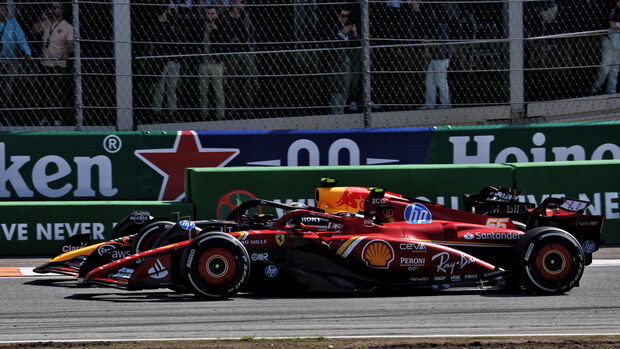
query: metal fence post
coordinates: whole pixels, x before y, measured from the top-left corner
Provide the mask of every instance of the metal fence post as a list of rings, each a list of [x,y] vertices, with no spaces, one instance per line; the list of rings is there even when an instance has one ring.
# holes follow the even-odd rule
[[[369,4],[368,0],[360,0],[360,12],[362,32],[361,38],[362,56],[362,76],[363,126],[365,128],[371,127],[371,92],[370,59],[369,28],[370,24],[369,17]]]
[[[83,130],[83,102],[82,97],[83,93],[82,88],[81,55],[80,48],[80,33],[79,10],[79,5],[78,0],[73,0],[72,5],[73,26],[74,34],[74,82],[75,104],[74,108],[75,116],[75,126],[78,131]]]
[[[116,109],[116,124],[117,130],[131,130],[134,128],[133,121],[133,112],[132,61],[131,34],[130,0],[118,0],[113,3],[114,33],[115,71]]]
[[[510,73],[510,94],[511,118],[513,121],[523,119],[525,113],[524,90],[524,74],[523,27],[523,2],[521,1],[509,1],[507,14],[509,26],[509,41],[510,63],[509,69]]]

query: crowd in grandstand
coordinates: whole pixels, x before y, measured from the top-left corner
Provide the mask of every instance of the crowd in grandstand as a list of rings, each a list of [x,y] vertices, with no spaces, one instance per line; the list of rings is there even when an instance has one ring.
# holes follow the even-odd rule
[[[267,104],[266,99],[278,99],[272,80],[260,79],[266,76],[277,78],[280,72],[294,70],[305,73],[319,58],[310,54],[295,57],[307,60],[295,67],[267,65],[256,52],[284,52],[288,50],[322,50],[321,63],[326,66],[323,99],[328,108],[317,113],[339,114],[358,111],[363,101],[361,41],[363,23],[358,4],[334,2],[321,8],[309,1],[300,7],[255,6],[269,3],[256,1],[248,5],[246,0],[203,0],[199,2],[166,0],[158,4],[148,2],[132,3],[132,32],[135,87],[134,104],[144,117],[142,121],[189,121],[208,120],[239,119],[248,117]],[[73,107],[72,55],[74,34],[70,18],[71,5],[55,2],[50,4],[19,5],[17,10],[4,3],[0,5],[0,34],[2,41],[0,60],[2,98],[0,102],[0,125],[19,123],[20,109],[45,108],[33,123],[43,125],[72,125]],[[372,46],[380,48],[371,54],[373,69],[386,71],[397,70],[404,47],[411,44],[432,43],[416,50],[425,71],[421,101],[415,103],[420,110],[452,108],[451,90],[455,85],[468,83],[457,78],[448,78],[454,49],[461,49],[450,43],[480,38],[483,23],[495,31],[490,38],[507,37],[501,2],[486,8],[493,16],[477,12],[475,3],[454,1],[438,2],[388,0],[370,3],[369,29]],[[585,35],[574,40],[556,42],[562,49],[563,60],[574,60],[573,66],[589,66],[594,58],[601,66],[589,81],[576,84],[573,97],[601,93],[615,93],[620,62],[620,31],[620,1],[610,0],[543,0],[524,3],[524,37],[535,37],[610,29],[610,35],[600,35],[602,52],[591,49],[593,40],[599,40],[597,36]],[[81,24],[85,31],[111,33],[109,24],[87,22]],[[541,57],[540,53],[550,48],[536,44],[526,46],[526,57]],[[393,90],[381,91],[381,85],[372,93],[388,104]],[[544,99],[551,89],[529,90],[530,97]],[[297,91],[280,91],[303,106],[303,99],[317,96],[290,96]],[[389,87],[389,78],[378,77],[379,81]],[[91,49],[100,54],[106,49]]]

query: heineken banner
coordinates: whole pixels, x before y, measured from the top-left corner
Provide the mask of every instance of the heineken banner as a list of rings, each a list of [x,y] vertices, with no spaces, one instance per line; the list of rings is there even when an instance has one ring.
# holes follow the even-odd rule
[[[434,130],[428,153],[425,158],[425,163],[451,163],[455,164],[476,163],[511,163],[572,161],[614,159],[620,159],[620,135],[616,132],[620,131],[620,122],[551,124],[536,124],[513,126],[502,125],[494,126],[462,127],[439,127]]]
[[[620,159],[620,122],[602,122],[509,126],[326,130],[257,131],[193,131],[171,132],[154,131],[134,132],[0,132],[0,201],[83,200],[181,200],[184,196],[184,168],[189,167],[222,167],[245,166],[255,167],[373,165],[496,163],[583,160]]]
[[[193,217],[193,205],[189,203],[177,202],[142,201],[130,202],[73,202],[61,201],[59,202],[10,202],[0,203],[0,255],[41,255],[48,256],[54,254],[62,244],[64,240],[76,234],[90,234],[92,242],[100,242],[108,239],[113,226],[134,210],[146,210],[154,217],[163,217],[172,219],[176,218],[176,211],[182,217]]]

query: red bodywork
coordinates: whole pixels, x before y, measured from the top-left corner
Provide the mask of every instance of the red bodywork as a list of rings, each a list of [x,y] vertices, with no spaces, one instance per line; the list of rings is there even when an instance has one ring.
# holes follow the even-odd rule
[[[359,215],[347,214],[338,215],[297,209],[281,217],[269,230],[254,230],[229,233],[242,243],[251,257],[253,273],[261,274],[264,266],[270,265],[293,274],[297,272],[334,275],[365,284],[409,286],[437,284],[474,283],[499,277],[504,273],[508,253],[524,233],[518,230],[435,219],[435,211],[426,220],[414,223],[402,222],[376,223]],[[183,284],[183,279],[178,273],[182,253],[190,240],[135,254],[92,270],[83,281],[105,284],[130,289],[165,287]],[[264,284],[276,279],[269,276],[256,275]],[[425,215],[428,210],[418,207],[418,215]],[[415,214],[404,210],[402,214]],[[441,216],[441,206],[437,211]],[[494,255],[498,258],[486,258]]]

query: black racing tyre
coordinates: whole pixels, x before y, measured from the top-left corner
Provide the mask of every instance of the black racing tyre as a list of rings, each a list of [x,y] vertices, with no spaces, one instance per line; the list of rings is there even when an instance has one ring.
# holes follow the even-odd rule
[[[127,216],[114,226],[111,232],[110,236],[110,240],[134,234],[151,222],[154,219],[150,215],[148,211],[132,211],[130,215]]]
[[[561,229],[550,227],[538,227],[529,231],[521,238],[516,246],[517,258],[516,271],[522,283],[527,289],[544,294],[561,294],[567,292],[577,285],[583,273],[585,265],[585,254],[579,242],[569,233]]]
[[[187,287],[199,297],[209,299],[224,299],[236,294],[247,281],[250,274],[250,261],[248,253],[244,246],[235,238],[227,234],[219,232],[204,233],[197,237],[185,248],[180,262],[181,274],[185,279]]]
[[[156,239],[163,233],[170,229],[174,226],[174,223],[169,221],[157,221],[149,224],[139,231],[132,243],[132,253],[134,254],[148,250],[152,249],[157,246],[155,244]]]

